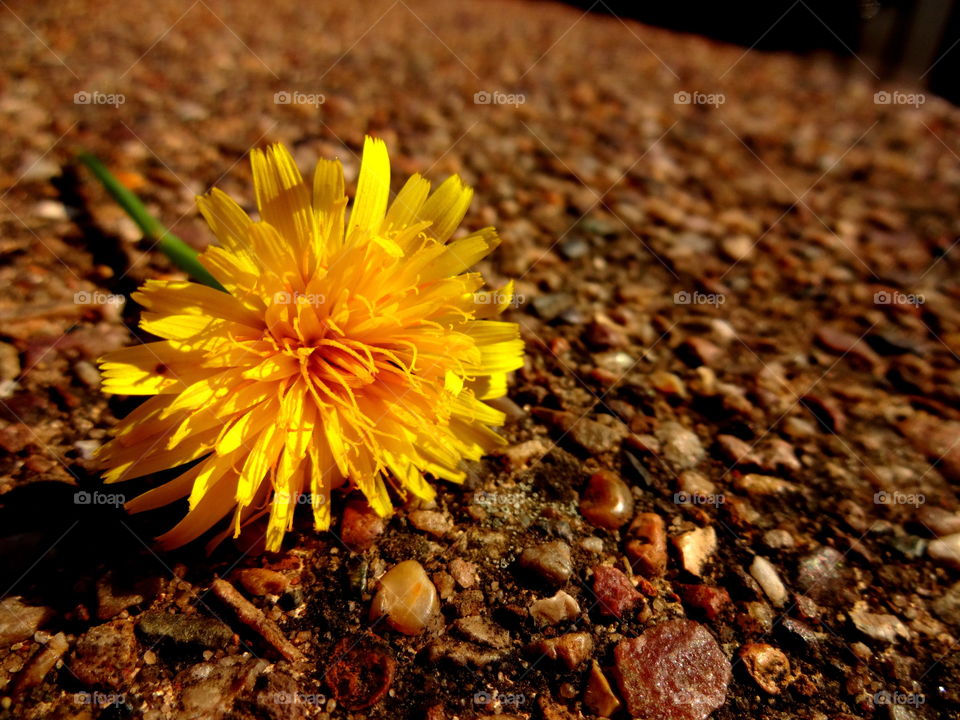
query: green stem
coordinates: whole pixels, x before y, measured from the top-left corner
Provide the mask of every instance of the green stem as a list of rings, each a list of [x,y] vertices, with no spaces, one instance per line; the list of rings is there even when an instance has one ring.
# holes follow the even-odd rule
[[[192,248],[162,225],[160,221],[150,214],[135,193],[127,188],[92,154],[82,151],[78,156],[79,161],[84,164],[101,183],[108,192],[134,221],[148,239],[153,240],[176,267],[187,273],[194,280],[218,290],[227,291],[198,260],[198,252]]]

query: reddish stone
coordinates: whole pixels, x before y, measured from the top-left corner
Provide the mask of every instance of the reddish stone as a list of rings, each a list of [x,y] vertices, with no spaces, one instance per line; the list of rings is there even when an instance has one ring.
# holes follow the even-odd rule
[[[727,589],[704,585],[691,585],[675,583],[674,588],[684,604],[690,609],[698,611],[708,620],[715,620],[722,611],[732,602]]]
[[[633,538],[626,544],[626,551],[634,570],[649,578],[654,578],[663,575],[667,562],[667,543],[664,520],[657,513],[639,513],[629,528],[629,535]]]
[[[333,696],[339,704],[352,711],[360,710],[371,707],[382,699],[390,689],[395,675],[396,661],[372,633],[345,637],[336,644],[329,657],[332,663],[326,673],[325,680]]]
[[[643,598],[623,572],[611,566],[601,565],[593,568],[594,577],[593,582],[593,591],[599,602],[599,610],[601,614],[618,619],[622,619],[632,611],[642,602]]]
[[[731,678],[731,665],[711,634],[701,624],[688,620],[672,620],[651,628],[638,637],[622,640],[615,649],[615,672],[622,696],[632,717],[665,720],[704,720],[725,702],[727,686]]]
[[[370,547],[379,535],[383,532],[385,525],[384,520],[363,500],[352,500],[345,505],[341,525],[341,541],[354,551],[361,551]]]

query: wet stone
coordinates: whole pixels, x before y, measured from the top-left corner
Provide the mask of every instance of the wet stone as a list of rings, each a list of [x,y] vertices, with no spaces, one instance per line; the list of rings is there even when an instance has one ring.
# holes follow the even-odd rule
[[[591,476],[580,502],[580,512],[587,521],[596,527],[608,529],[617,529],[629,521],[633,514],[634,502],[630,489],[616,474],[602,469]]]
[[[629,535],[631,539],[627,542],[626,551],[632,567],[637,572],[648,578],[660,577],[665,571],[667,563],[667,541],[664,521],[662,517],[655,513],[640,513],[636,517],[629,530]]]
[[[420,563],[414,560],[407,560],[397,564],[379,579],[379,587],[371,605],[370,615],[372,621],[385,615],[387,624],[394,629],[405,634],[413,635],[423,630],[439,612],[439,601],[436,588]]]
[[[614,651],[617,680],[629,713],[635,718],[656,718],[664,720],[704,720],[724,703],[731,676],[731,664],[707,629],[695,622],[687,620],[670,620],[647,630],[640,637],[621,640]]]

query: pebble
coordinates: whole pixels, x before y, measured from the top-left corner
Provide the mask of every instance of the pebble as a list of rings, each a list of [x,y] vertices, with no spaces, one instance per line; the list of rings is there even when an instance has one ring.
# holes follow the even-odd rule
[[[937,538],[960,533],[960,512],[952,512],[940,507],[929,505],[922,505],[917,513],[917,520],[921,523]]]
[[[698,577],[702,575],[704,566],[714,553],[717,547],[717,537],[713,525],[683,533],[672,538],[672,542],[680,555],[682,567],[688,572]]]
[[[580,501],[580,511],[584,518],[594,526],[611,530],[617,529],[629,521],[633,514],[634,502],[629,486],[615,473],[606,470],[602,470],[592,475]]]
[[[594,646],[593,638],[589,632],[567,633],[554,638],[541,639],[529,646],[528,651],[541,654],[552,660],[558,660],[570,671],[577,669],[592,655]]]
[[[68,665],[72,676],[84,685],[94,687],[108,687],[118,689],[128,685],[136,673],[137,643],[131,620],[112,622],[89,629],[78,638]]]
[[[716,495],[716,485],[705,476],[704,474],[694,470],[685,470],[680,473],[678,477],[678,489],[682,492],[690,496],[703,498]]]
[[[538,579],[553,585],[562,585],[569,580],[573,572],[573,566],[571,550],[568,544],[562,541],[554,541],[524,549],[519,558],[519,567],[536,575]]]
[[[498,649],[508,648],[511,642],[510,633],[506,630],[487,618],[479,616],[469,616],[457,620],[452,624],[452,629],[463,638],[472,642]]]
[[[851,619],[858,630],[869,638],[891,644],[901,637],[907,639],[911,636],[908,628],[895,616],[891,614],[883,614],[868,612],[866,602],[858,601],[849,613]]]
[[[593,714],[600,717],[609,718],[620,708],[622,704],[613,691],[609,681],[596,661],[593,660],[583,696],[583,703]]]
[[[0,600],[0,647],[5,647],[27,639],[33,636],[54,614],[52,609],[42,606],[27,605],[20,596],[10,596]]]
[[[927,547],[927,553],[934,560],[942,564],[956,569],[960,569],[960,533],[956,533],[944,537],[935,539],[930,542]]]
[[[385,528],[385,521],[363,500],[353,499],[345,505],[342,516],[340,538],[342,542],[355,552],[359,552],[369,548]]]
[[[41,200],[34,205],[33,212],[34,216],[41,219],[53,221],[62,221],[67,220],[69,216],[65,207],[61,202],[53,200]]]
[[[787,591],[774,565],[759,555],[754,558],[750,568],[750,574],[755,579],[774,606],[781,607],[786,603],[788,596]]]
[[[279,595],[283,593],[289,585],[289,579],[284,575],[275,571],[263,568],[247,568],[235,570],[232,575],[233,579],[241,585],[247,593],[254,596]]]
[[[933,601],[931,606],[934,613],[943,621],[950,624],[960,626],[960,580],[952,585],[940,596]]]
[[[575,619],[580,613],[580,607],[575,598],[560,589],[556,594],[549,598],[544,598],[533,602],[529,607],[529,613],[538,626],[550,626]]]
[[[676,422],[667,422],[660,425],[656,432],[656,437],[660,441],[663,455],[666,461],[677,471],[692,468],[704,459],[706,452],[699,438],[695,433]]]
[[[448,661],[460,667],[480,669],[492,664],[501,662],[506,653],[502,650],[485,648],[468,642],[458,641],[447,639],[440,639],[429,644],[427,650],[427,659],[432,665],[444,660]]]
[[[960,481],[960,443],[956,442],[960,434],[960,422],[950,421],[921,412],[912,415],[899,424],[898,428],[913,444],[916,449],[927,457],[930,462],[936,464],[937,470],[949,480],[955,482]]]
[[[593,590],[598,602],[598,610],[600,614],[620,620],[626,617],[635,610],[643,601],[643,597],[623,572],[609,565],[601,565],[593,567]]]
[[[337,703],[350,711],[358,711],[371,707],[385,697],[392,685],[396,670],[396,662],[389,650],[377,637],[369,633],[343,637],[327,655],[334,660],[324,674],[325,681]]]
[[[11,695],[18,696],[41,684],[47,675],[61,659],[69,648],[69,644],[64,633],[60,632],[50,638],[27,662],[15,678],[9,691]]]
[[[475,563],[463,560],[462,558],[454,558],[448,565],[449,572],[458,586],[465,589],[472,587],[479,581],[478,569]]]
[[[0,381],[13,381],[21,374],[21,365],[17,348],[9,343],[0,342]]]
[[[231,709],[237,696],[251,689],[257,678],[268,665],[267,661],[259,659],[246,659],[238,656],[224,657],[217,662],[204,662],[193,665],[180,672],[172,681],[174,686],[179,689],[179,711],[176,716],[180,720],[194,719],[217,720],[226,716]]]
[[[735,436],[726,434],[719,434],[716,439],[717,450],[725,460],[733,466],[754,465],[760,465],[760,461],[757,455],[754,451],[753,445]]]
[[[436,588],[430,580],[421,564],[414,560],[408,560],[397,564],[379,579],[379,588],[372,602],[370,614],[372,621],[384,615],[388,624],[394,629],[405,634],[413,635],[422,631],[439,612],[439,602]]]
[[[629,535],[632,539],[626,544],[626,552],[631,563],[633,570],[648,578],[655,578],[661,576],[665,571],[667,563],[667,541],[664,521],[662,517],[655,513],[639,513],[630,527]]]
[[[634,718],[656,718],[660,720],[703,720],[724,704],[731,675],[731,664],[707,629],[695,622],[679,619],[662,623],[646,631],[639,637],[621,640],[614,650],[616,677],[627,709]]]
[[[234,634],[231,628],[219,620],[199,615],[172,614],[164,611],[148,611],[138,616],[136,628],[145,641],[152,645],[171,644],[183,647],[187,646],[217,649],[227,647],[232,640]]]
[[[771,695],[778,695],[790,681],[791,675],[789,659],[782,651],[766,643],[749,643],[739,649],[738,654],[750,676],[763,691]]]
[[[705,585],[694,585],[678,583],[674,583],[673,587],[685,606],[694,611],[700,613],[706,620],[713,621],[731,604],[731,598],[729,593],[725,588]]]
[[[736,262],[749,259],[753,256],[755,243],[751,237],[744,235],[736,235],[722,239],[720,244],[720,248],[724,255],[731,261]]]
[[[781,528],[774,528],[763,534],[763,543],[769,548],[775,550],[782,550],[792,548],[795,543],[794,539],[790,532]]]
[[[848,574],[842,553],[829,546],[822,546],[801,559],[798,566],[797,582],[800,590],[818,602],[834,599],[841,588],[846,583]]]
[[[696,368],[715,364],[723,354],[723,349],[704,337],[694,336],[687,339],[677,347],[676,353],[679,358],[690,367]]]
[[[572,294],[565,292],[559,292],[555,293],[545,293],[537,294],[532,300],[530,304],[537,316],[546,322],[554,320],[566,311],[574,306],[575,302],[575,298]]]
[[[433,510],[417,510],[409,513],[408,517],[410,522],[414,527],[435,537],[439,538],[444,536],[454,527],[451,518],[447,515],[441,512]]]
[[[574,421],[569,428],[569,436],[575,443],[588,452],[595,455],[615,450],[621,442],[630,433],[624,423],[609,415],[599,415],[597,420],[586,418]]]
[[[734,487],[744,494],[756,497],[768,497],[796,491],[797,487],[792,483],[772,476],[752,473],[736,477],[734,481]]]

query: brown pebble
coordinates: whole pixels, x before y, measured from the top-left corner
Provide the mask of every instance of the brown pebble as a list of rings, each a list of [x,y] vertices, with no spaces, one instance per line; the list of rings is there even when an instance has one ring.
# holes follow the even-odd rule
[[[619,709],[622,704],[613,691],[609,681],[602,671],[597,662],[593,661],[583,697],[584,705],[595,715],[602,717],[609,718]]]
[[[420,633],[439,612],[439,602],[436,589],[422,566],[416,560],[408,560],[397,564],[379,579],[379,588],[373,600],[370,612],[371,621],[383,616],[391,627],[400,632],[411,635]]]
[[[260,596],[269,594],[278,595],[282,594],[289,585],[289,580],[285,575],[272,570],[261,568],[249,568],[235,570],[232,576],[250,595]]]
[[[522,569],[533,572],[542,580],[554,585],[561,585],[571,578],[573,570],[573,565],[570,547],[567,543],[560,541],[553,541],[525,549],[521,554],[519,560],[519,565]]]
[[[665,571],[667,563],[667,541],[664,521],[662,517],[655,513],[640,513],[636,517],[630,527],[628,535],[633,538],[627,542],[626,551],[634,570],[649,578],[655,578],[661,576]]]
[[[620,620],[628,616],[637,606],[643,602],[643,596],[639,593],[626,575],[621,571],[609,565],[601,565],[593,568],[593,591],[598,601],[598,607],[600,614]]]
[[[324,677],[334,699],[347,710],[356,711],[371,707],[381,700],[389,691],[395,676],[396,662],[385,646],[373,635],[367,633],[342,638],[329,654],[329,665]]]
[[[562,662],[568,670],[575,670],[588,658],[592,655],[594,644],[592,636],[586,632],[567,633],[554,638],[543,639],[530,646],[527,650],[537,653],[541,653],[550,659]]]
[[[629,521],[633,513],[634,501],[629,487],[615,473],[605,470],[601,470],[591,476],[587,487],[580,501],[580,512],[587,521],[597,527],[613,530],[619,528]]]
[[[39,685],[50,671],[63,656],[69,647],[65,634],[60,632],[49,639],[44,646],[33,655],[13,681],[10,694],[14,696],[20,695]]]
[[[766,643],[751,643],[741,647],[738,653],[747,671],[760,688],[770,695],[777,695],[790,681],[790,664],[788,659],[782,651]]]
[[[347,503],[344,508],[341,523],[340,539],[347,547],[356,552],[362,551],[370,547],[385,528],[385,521],[369,505],[365,500],[353,499]]]

